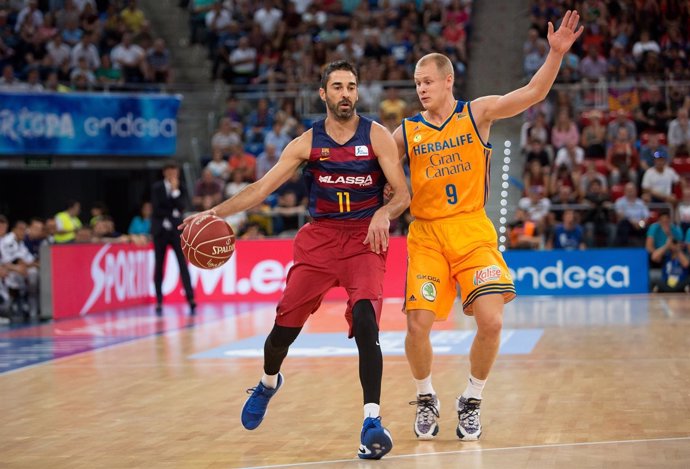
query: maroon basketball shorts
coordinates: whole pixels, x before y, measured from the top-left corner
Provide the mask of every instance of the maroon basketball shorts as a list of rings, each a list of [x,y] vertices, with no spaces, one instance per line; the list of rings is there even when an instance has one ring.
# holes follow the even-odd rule
[[[342,286],[348,294],[348,299],[345,317],[349,325],[349,337],[352,337],[352,309],[358,300],[370,300],[375,310],[377,323],[379,322],[382,304],[383,279],[385,271],[386,253],[378,254],[371,252],[369,244],[363,244],[370,221],[358,221],[354,220],[334,221],[328,220],[309,223],[300,229],[294,241],[294,263],[288,274],[285,290],[277,308],[276,324],[286,327],[302,327],[310,315],[316,312],[329,289]]]

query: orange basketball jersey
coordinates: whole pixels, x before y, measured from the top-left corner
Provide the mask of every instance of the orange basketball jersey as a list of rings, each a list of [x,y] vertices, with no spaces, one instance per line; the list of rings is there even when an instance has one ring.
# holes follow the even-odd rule
[[[461,214],[475,212],[484,208],[489,195],[491,146],[482,142],[472,116],[469,102],[458,101],[453,112],[440,127],[427,122],[421,114],[403,120],[403,134],[410,165],[412,192],[411,214],[419,220],[430,220],[454,217]]]

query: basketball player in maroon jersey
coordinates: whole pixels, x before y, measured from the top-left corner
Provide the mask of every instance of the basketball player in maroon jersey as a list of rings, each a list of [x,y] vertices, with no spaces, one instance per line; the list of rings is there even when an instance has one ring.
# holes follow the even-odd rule
[[[257,429],[265,415],[268,403],[284,382],[280,369],[291,345],[310,315],[317,311],[327,291],[336,286],[344,287],[349,295],[345,316],[350,326],[349,337],[354,337],[359,351],[359,374],[363,391],[364,417],[359,458],[378,459],[390,451],[393,443],[389,431],[382,426],[379,413],[382,373],[382,356],[378,338],[386,255],[389,239],[390,220],[400,215],[409,206],[410,198],[396,145],[389,131],[379,124],[357,114],[354,108],[358,98],[358,76],[353,66],[345,61],[336,61],[325,67],[319,92],[327,107],[327,118],[314,123],[313,127],[287,145],[276,165],[262,178],[207,212],[223,217],[254,207],[265,199],[304,164],[304,176],[308,187],[309,211],[313,221],[301,228],[294,241],[294,264],[288,273],[286,287],[278,306],[275,324],[264,345],[264,374],[242,409],[242,424],[249,430]],[[395,194],[384,206],[383,189],[387,181]],[[194,217],[189,217],[182,224],[190,223]]]

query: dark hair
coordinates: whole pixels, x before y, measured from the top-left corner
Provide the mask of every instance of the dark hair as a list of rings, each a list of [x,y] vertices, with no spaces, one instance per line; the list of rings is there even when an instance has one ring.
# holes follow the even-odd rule
[[[179,170],[179,165],[176,161],[172,160],[171,160],[167,162],[166,162],[163,167],[162,170],[164,171],[168,169],[174,168],[178,168]]]
[[[34,216],[29,219],[29,224],[31,224],[35,222],[45,223],[44,219],[43,218]]]
[[[9,220],[8,219],[5,215],[1,214],[0,215],[0,223],[9,224]]]
[[[321,87],[325,90],[331,73],[338,70],[342,70],[351,72],[355,77],[357,85],[359,83],[359,79],[357,71],[355,67],[350,62],[343,60],[339,60],[330,63],[326,66],[323,72],[321,82]]]
[[[66,209],[70,209],[79,203],[78,201],[73,199],[69,199],[66,203]]]

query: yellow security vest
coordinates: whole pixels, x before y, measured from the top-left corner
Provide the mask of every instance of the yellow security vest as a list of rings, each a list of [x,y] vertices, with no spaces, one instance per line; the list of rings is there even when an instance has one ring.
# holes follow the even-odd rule
[[[64,211],[59,213],[55,216],[57,224],[67,233],[56,233],[54,237],[56,243],[66,243],[74,241],[75,237],[75,231],[82,227],[81,221],[76,217],[72,217],[68,212]]]

